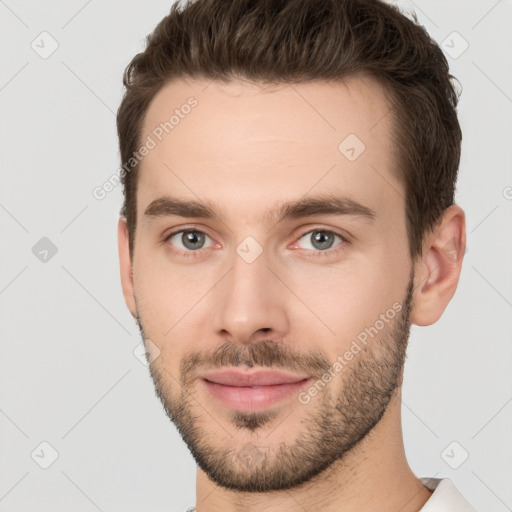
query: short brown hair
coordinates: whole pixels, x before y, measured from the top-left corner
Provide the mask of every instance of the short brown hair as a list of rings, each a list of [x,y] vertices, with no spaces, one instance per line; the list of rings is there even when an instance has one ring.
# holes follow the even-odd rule
[[[453,204],[460,157],[462,135],[456,112],[459,95],[454,88],[447,61],[442,51],[414,16],[414,22],[394,6],[379,0],[188,0],[172,4],[170,12],[147,38],[146,49],[135,56],[125,70],[123,80],[126,90],[117,114],[121,162],[127,162],[140,146],[143,121],[150,101],[165,84],[174,79],[188,77],[226,81],[241,77],[258,83],[304,83],[316,81],[339,81],[346,77],[366,75],[375,78],[389,93],[394,122],[392,135],[397,149],[396,159],[406,195],[406,219],[410,254],[413,259],[422,254],[422,241],[425,233],[435,227],[445,209]],[[136,222],[136,199],[138,163],[131,170],[120,175],[124,190],[124,203],[120,213],[126,217],[129,234],[130,253],[133,257]]]

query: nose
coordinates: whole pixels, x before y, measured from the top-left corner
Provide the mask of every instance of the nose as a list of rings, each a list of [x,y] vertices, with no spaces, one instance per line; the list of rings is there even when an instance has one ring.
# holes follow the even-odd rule
[[[285,336],[289,329],[289,320],[287,302],[290,298],[283,281],[283,277],[279,278],[279,270],[275,268],[264,250],[254,261],[248,262],[235,251],[231,260],[231,269],[215,288],[215,293],[213,298],[215,310],[214,319],[214,328],[219,340],[228,340],[236,343],[245,344],[256,343],[260,340]]]

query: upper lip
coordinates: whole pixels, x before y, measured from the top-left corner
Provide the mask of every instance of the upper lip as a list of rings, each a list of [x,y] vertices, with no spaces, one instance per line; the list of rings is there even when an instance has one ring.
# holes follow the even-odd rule
[[[245,372],[238,370],[225,369],[223,370],[213,371],[203,374],[202,378],[211,382],[229,386],[247,387],[250,386],[266,386],[293,383],[309,378],[309,375],[299,375],[284,371],[270,370],[258,370],[249,372]]]

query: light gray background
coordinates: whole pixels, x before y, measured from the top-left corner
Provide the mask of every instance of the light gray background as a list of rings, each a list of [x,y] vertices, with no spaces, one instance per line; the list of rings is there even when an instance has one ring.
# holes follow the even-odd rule
[[[195,464],[153,392],[148,370],[132,353],[140,342],[137,328],[124,303],[120,286],[115,225],[122,199],[120,186],[100,201],[94,198],[91,191],[110,177],[119,166],[114,116],[122,94],[121,73],[133,55],[143,48],[144,38],[170,9],[171,1],[31,1],[0,0],[0,218],[1,232],[0,271],[0,511],[181,511],[195,503]],[[467,212],[468,248],[458,291],[441,320],[431,327],[413,328],[406,367],[403,415],[406,449],[412,467],[418,476],[449,477],[479,512],[512,510],[512,407],[510,322],[512,303],[511,266],[512,152],[512,76],[510,56],[512,48],[512,2],[508,0],[463,1],[419,0],[413,4],[420,21],[447,52],[452,71],[464,88],[459,109],[464,138],[457,201]],[[31,250],[42,237],[48,237],[59,251],[43,263]],[[58,43],[58,49],[45,60],[31,48],[32,41],[48,51],[52,42],[40,32],[47,31]],[[52,453],[45,440],[59,455],[47,470],[39,466],[51,462]],[[455,470],[465,455],[470,457]]]

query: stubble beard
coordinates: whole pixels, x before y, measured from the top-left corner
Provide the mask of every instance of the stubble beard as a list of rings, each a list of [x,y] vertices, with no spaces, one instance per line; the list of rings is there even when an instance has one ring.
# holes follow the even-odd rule
[[[295,407],[307,407],[307,414],[301,415],[300,432],[295,439],[279,443],[272,443],[272,434],[265,431],[265,427],[279,422],[279,416],[287,416],[278,409],[255,412],[232,411],[228,416],[228,434],[224,418],[215,419],[215,410],[208,404],[199,404],[192,370],[207,361],[218,367],[225,366],[274,367],[314,372],[320,375],[333,364],[321,355],[301,356],[284,350],[283,346],[269,340],[253,345],[240,345],[226,343],[206,358],[198,353],[189,354],[182,360],[180,370],[180,391],[176,394],[177,382],[165,368],[160,367],[154,362],[149,365],[156,392],[168,416],[175,425],[198,465],[212,481],[225,488],[243,492],[267,492],[293,488],[309,481],[343,458],[367,437],[383,416],[394,392],[401,385],[407,345],[410,332],[409,314],[412,307],[413,275],[411,275],[402,307],[393,320],[353,358],[333,380],[343,379],[337,395],[333,394],[333,384],[328,384],[309,404],[303,405],[297,400]],[[139,315],[137,319],[142,336],[145,340],[142,322]],[[295,424],[290,426],[290,432],[298,428]],[[237,441],[238,435],[245,440]]]

